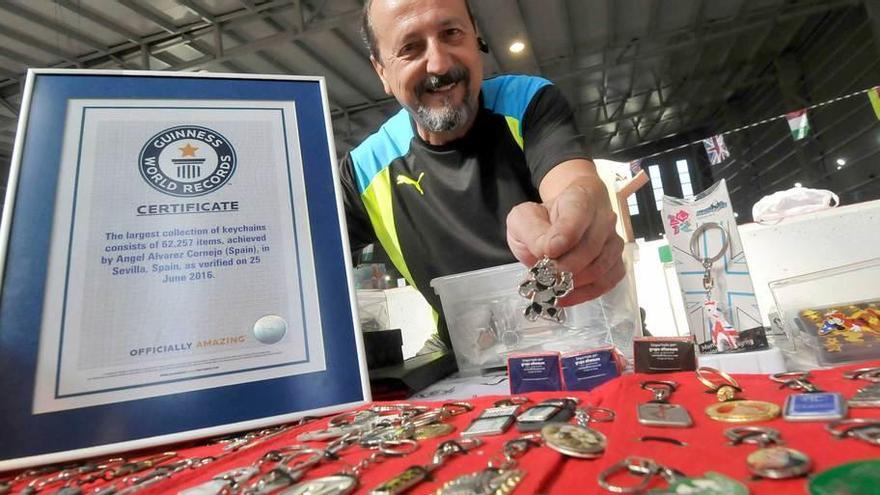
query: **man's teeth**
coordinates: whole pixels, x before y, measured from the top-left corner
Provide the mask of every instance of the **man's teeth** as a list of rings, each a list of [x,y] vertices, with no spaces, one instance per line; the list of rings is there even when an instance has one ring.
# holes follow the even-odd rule
[[[453,88],[457,83],[452,83],[433,89],[429,89],[428,91],[432,93],[437,92],[447,91]]]

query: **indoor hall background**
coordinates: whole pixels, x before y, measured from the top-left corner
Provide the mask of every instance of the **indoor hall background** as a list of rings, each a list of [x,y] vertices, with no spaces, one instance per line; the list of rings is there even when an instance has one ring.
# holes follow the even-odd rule
[[[579,132],[595,157],[627,161],[654,155],[643,163],[658,165],[668,194],[680,194],[676,162],[685,156],[694,193],[722,177],[728,180],[733,205],[742,223],[751,220],[751,205],[764,195],[799,183],[836,190],[846,204],[880,198],[878,151],[880,147],[880,127],[864,94],[808,112],[813,129],[805,140],[793,142],[783,119],[725,136],[731,157],[718,166],[709,166],[702,144],[687,145],[703,138],[880,84],[880,0],[471,0],[477,22],[492,51],[486,57],[487,75],[514,72],[539,74],[557,83],[574,107]],[[321,75],[327,77],[337,150],[341,154],[355,146],[398,107],[382,90],[358,35],[362,0],[8,0],[0,2],[0,177],[5,191],[26,67],[75,67]],[[636,195],[640,213],[633,219],[638,235],[650,238],[659,235],[652,188],[644,188]],[[519,54],[507,49],[517,39],[526,46]]]

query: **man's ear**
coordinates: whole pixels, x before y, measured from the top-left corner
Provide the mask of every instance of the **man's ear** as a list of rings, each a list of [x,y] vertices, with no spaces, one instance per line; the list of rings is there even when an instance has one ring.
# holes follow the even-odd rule
[[[371,63],[374,69],[382,82],[384,90],[388,96],[393,96],[390,86],[385,76],[385,67],[371,55],[370,58]]]

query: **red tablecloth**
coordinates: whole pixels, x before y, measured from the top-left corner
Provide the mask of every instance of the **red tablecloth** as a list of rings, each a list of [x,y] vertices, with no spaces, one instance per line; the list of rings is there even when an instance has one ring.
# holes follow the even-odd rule
[[[527,473],[516,493],[607,493],[599,487],[596,480],[599,472],[630,455],[644,456],[693,476],[712,470],[746,483],[753,495],[768,494],[806,493],[805,478],[786,480],[751,480],[745,464],[746,457],[758,447],[751,445],[729,446],[723,434],[724,430],[735,425],[711,420],[704,413],[705,408],[717,400],[697,381],[693,371],[659,375],[627,375],[612,381],[591,392],[546,392],[527,394],[533,403],[550,397],[577,396],[582,403],[610,408],[616,412],[616,419],[609,423],[595,423],[593,427],[608,436],[608,446],[603,456],[593,460],[566,457],[546,447],[532,449],[518,460],[518,467]],[[880,455],[880,448],[852,439],[837,440],[825,431],[823,422],[795,423],[778,418],[760,424],[777,428],[785,444],[809,455],[814,462],[813,473],[853,460],[876,458]],[[326,419],[321,419],[269,439],[255,447],[223,457],[201,468],[181,472],[171,478],[139,491],[145,494],[173,493],[209,480],[218,473],[250,464],[270,450],[298,443],[295,438],[300,433],[326,427]],[[647,379],[676,380],[680,388],[671,396],[671,402],[685,406],[695,421],[692,428],[678,429],[644,427],[637,422],[636,405],[651,399],[650,394],[640,388],[640,382]],[[460,475],[485,468],[489,459],[498,455],[504,442],[521,434],[513,428],[504,435],[483,437],[484,444],[464,456],[455,456],[434,473],[434,480],[423,483],[411,492],[417,494],[432,493],[443,483]],[[364,471],[358,493],[365,493],[410,465],[429,463],[435,448],[441,441],[456,438],[455,434],[422,442],[418,450],[402,459],[394,459],[369,467]],[[736,375],[745,398],[775,402],[781,406],[791,391],[781,389],[765,375]],[[812,382],[822,390],[839,392],[848,398],[867,383],[843,379],[843,371],[857,367],[880,366],[879,362],[812,372]],[[336,473],[370,455],[371,451],[353,445],[342,452],[340,461],[324,463],[308,472],[306,479]],[[484,409],[503,397],[495,396],[469,400],[475,407],[474,411],[448,420],[460,431]],[[215,444],[159,449],[155,451],[175,450],[180,457],[216,455],[223,447]],[[687,443],[684,447],[659,442],[638,442],[637,438],[648,435],[671,437]],[[852,409],[849,417],[880,417],[879,409]],[[440,402],[419,402],[424,405],[439,406]],[[313,442],[314,447],[323,447],[325,443]],[[660,480],[652,488],[665,486]],[[99,486],[96,482],[84,488]]]

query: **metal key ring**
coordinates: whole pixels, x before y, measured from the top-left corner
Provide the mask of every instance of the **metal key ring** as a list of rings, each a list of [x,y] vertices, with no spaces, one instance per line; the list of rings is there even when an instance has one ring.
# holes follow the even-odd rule
[[[381,441],[378,446],[378,450],[383,454],[390,457],[399,457],[407,455],[416,451],[419,447],[418,442],[411,439],[390,439]]]
[[[708,393],[714,393],[723,386],[731,386],[738,391],[741,391],[737,381],[729,374],[721,370],[712,367],[702,366],[696,369],[696,376],[699,381],[709,389]],[[723,383],[716,383],[707,377],[705,374],[713,374],[721,377]]]
[[[347,411],[332,417],[328,421],[328,425],[336,427],[354,424],[368,421],[378,416],[377,412],[370,410],[357,410],[355,411]]]
[[[880,367],[870,367],[866,368],[862,368],[846,372],[843,374],[844,378],[854,380],[859,379],[874,383],[880,383]]]
[[[859,429],[873,427],[880,427],[880,419],[862,418],[850,418],[833,421],[825,425],[826,430],[833,436],[839,438],[854,435],[854,431]]]
[[[471,411],[475,408],[472,404],[465,402],[453,402],[449,403],[444,403],[440,408],[441,415],[445,417],[450,417],[455,416],[466,413]]]
[[[593,422],[611,422],[615,420],[616,412],[608,408],[589,406],[582,409],[585,411],[588,421]]]
[[[707,222],[702,224],[694,230],[689,243],[690,253],[693,258],[699,261],[705,266],[709,266],[723,257],[729,246],[729,238],[726,229],[717,222]],[[721,231],[722,239],[722,246],[718,253],[711,257],[707,256],[703,257],[699,255],[700,249],[700,238],[702,234],[712,229],[716,229]]]
[[[667,390],[671,392],[675,391],[678,387],[678,383],[674,381],[648,380],[640,383],[640,387],[645,390],[654,391],[658,389],[662,389]]]
[[[601,472],[598,477],[598,484],[604,489],[614,493],[642,493],[650,484],[654,476],[661,470],[658,464],[650,459],[639,457],[627,457]],[[625,472],[642,478],[638,484],[629,486],[611,484],[608,480],[614,475]]]
[[[524,396],[511,396],[511,397],[499,400],[494,403],[493,402],[493,406],[498,407],[514,405],[520,405],[528,403],[530,399]]]
[[[769,376],[770,380],[782,384],[787,384],[793,381],[802,380],[807,380],[811,377],[809,371],[794,371],[790,372],[786,372],[776,373]]]
[[[724,433],[729,440],[731,445],[738,445],[743,443],[752,444],[765,445],[769,443],[776,444],[780,444],[779,435],[778,430],[769,427],[755,426],[742,426],[727,429]]]

